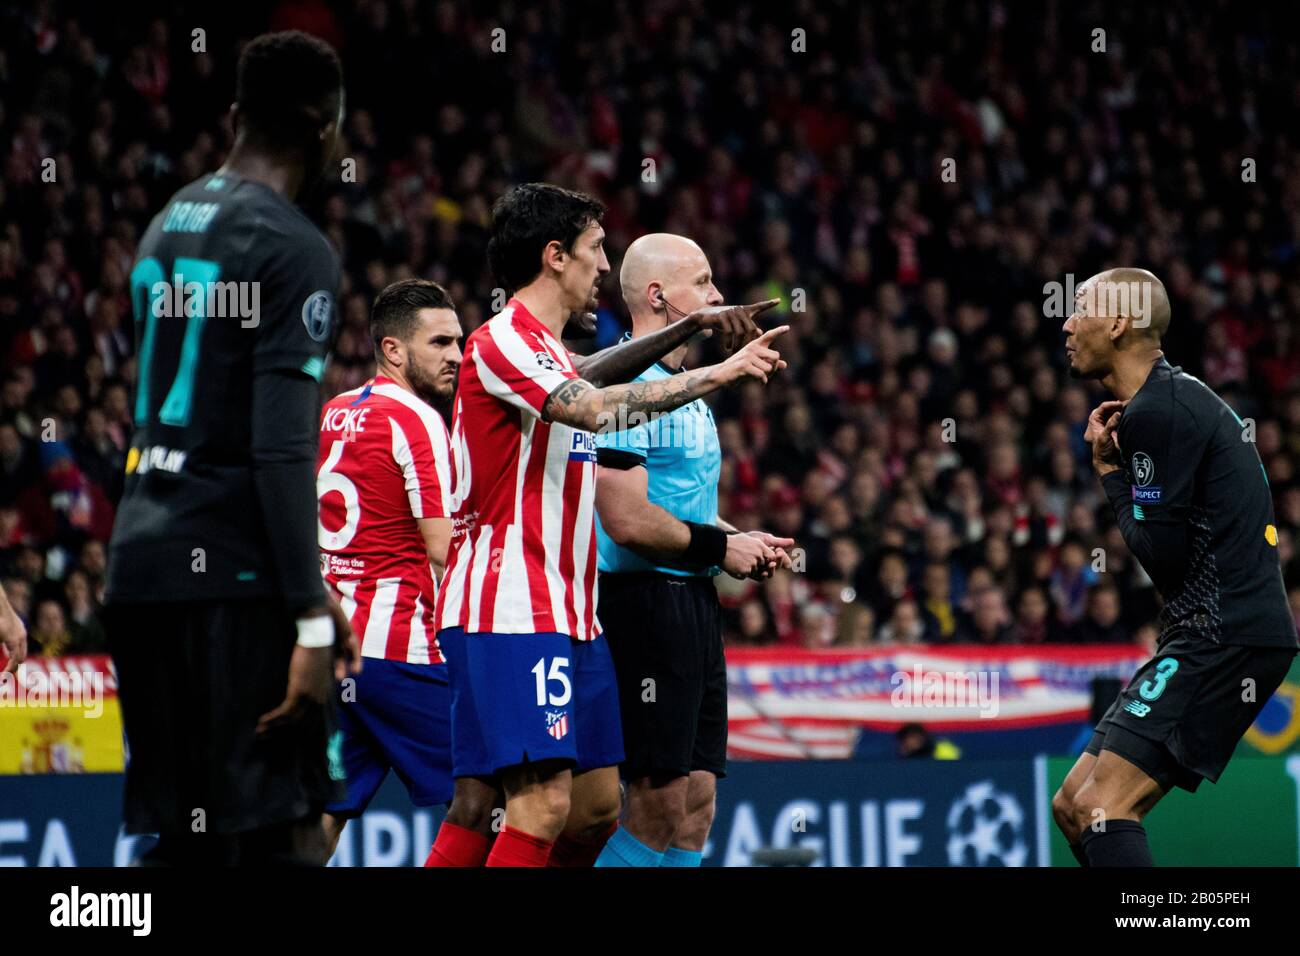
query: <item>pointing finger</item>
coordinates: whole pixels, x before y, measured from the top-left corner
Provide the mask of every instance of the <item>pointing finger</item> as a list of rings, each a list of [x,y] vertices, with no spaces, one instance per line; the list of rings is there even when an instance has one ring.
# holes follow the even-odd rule
[[[783,325],[774,328],[766,332],[756,340],[760,344],[765,345],[778,336],[783,334],[791,329],[789,325]]]
[[[779,297],[747,305],[743,307],[748,316],[753,316],[759,314],[772,308],[781,302]]]

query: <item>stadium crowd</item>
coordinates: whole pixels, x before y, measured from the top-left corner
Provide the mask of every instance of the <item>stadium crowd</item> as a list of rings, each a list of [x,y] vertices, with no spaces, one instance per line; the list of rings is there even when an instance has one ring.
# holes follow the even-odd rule
[[[284,1],[241,21],[201,5],[46,3],[0,10],[0,577],[39,655],[101,651],[105,550],[131,439],[134,340],[129,281],[136,241],[173,190],[219,165],[232,137],[227,116],[239,43],[266,29],[304,28],[332,42],[343,57],[348,101],[339,177],[319,187],[309,206],[345,262],[336,355],[323,381],[327,395],[361,384],[374,370],[366,317],[373,294],[393,280],[427,275],[450,288],[467,334],[501,303],[483,256],[492,201],[511,183],[544,179],[601,196],[613,268],[632,239],[651,230],[685,234],[702,244],[729,303],[780,295],[787,370],[773,384],[726,393],[714,406],[724,452],[720,512],[730,522],[797,538],[796,568],[764,583],[718,578],[732,643],[817,647],[929,642],[1152,642],[1159,600],[1114,527],[1082,438],[1100,388],[1066,376],[1061,331],[1074,286],[1106,265],[1137,264],[1162,276],[1174,308],[1166,355],[1221,393],[1247,422],[1271,480],[1290,605],[1300,620],[1300,177],[1298,45],[1284,10],[1228,5],[1051,4],[1031,15],[999,2],[730,4],[681,0],[541,5]],[[578,351],[614,342],[626,326],[615,281],[607,279],[596,340],[573,341]]]

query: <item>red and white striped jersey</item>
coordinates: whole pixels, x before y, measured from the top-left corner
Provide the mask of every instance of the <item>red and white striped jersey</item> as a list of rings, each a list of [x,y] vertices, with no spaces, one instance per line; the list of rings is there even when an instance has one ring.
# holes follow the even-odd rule
[[[517,299],[468,337],[465,348],[451,429],[456,487],[453,497],[454,524],[446,575],[439,595],[438,628],[462,627],[467,632],[524,633],[555,632],[590,641],[601,634],[596,616],[595,445],[592,433],[542,419],[542,406],[550,393],[567,380],[579,378],[565,347]]]
[[[380,375],[363,387],[340,394],[325,404],[322,417],[317,478],[319,506],[318,533],[323,578],[336,592],[367,657],[415,663],[442,663],[434,626],[437,586],[416,518],[450,517],[451,468],[449,434],[441,415],[419,397]]]

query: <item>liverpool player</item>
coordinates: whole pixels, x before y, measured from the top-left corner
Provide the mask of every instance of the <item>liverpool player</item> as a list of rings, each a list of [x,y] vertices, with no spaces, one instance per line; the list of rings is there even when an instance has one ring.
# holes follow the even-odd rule
[[[249,43],[239,62],[233,121],[237,139],[223,168],[181,189],[155,218],[141,240],[130,284],[137,331],[138,379],[125,491],[111,541],[106,624],[118,675],[129,755],[124,812],[128,832],[161,834],[150,862],[202,864],[325,863],[321,811],[340,791],[327,768],[335,647],[341,638],[356,653],[345,619],[331,612],[319,572],[314,471],[319,406],[318,383],[330,334],[340,264],[328,241],[292,203],[332,162],[344,103],[340,63],[330,46],[297,32],[264,35]],[[256,308],[228,316],[232,290]]]
[[[1218,781],[1241,737],[1287,673],[1297,649],[1297,635],[1284,590],[1269,482],[1254,443],[1244,439],[1242,419],[1201,381],[1168,364],[1160,343],[1170,321],[1170,304],[1161,281],[1145,270],[1120,268],[1094,276],[1078,288],[1074,311],[1064,324],[1071,374],[1099,380],[1117,398],[1094,409],[1086,429],[1094,464],[1125,541],[1164,597],[1156,655],[1142,666],[1099,723],[1090,742],[1052,800],[1054,816],[1082,866],[1103,867],[1153,865],[1142,819],[1174,785],[1194,792],[1203,780]]]
[[[495,206],[488,259],[500,283],[516,292],[504,310],[468,338],[453,422],[453,447],[456,460],[455,535],[438,606],[439,641],[446,653],[451,680],[454,775],[500,779],[506,798],[506,816],[487,865],[545,865],[561,833],[597,852],[620,808],[616,765],[622,758],[617,692],[611,662],[595,616],[594,430],[625,427],[647,413],[670,410],[743,378],[765,380],[784,364],[769,343],[786,328],[770,330],[719,364],[662,380],[597,388],[580,376],[559,337],[570,314],[594,309],[599,279],[610,270],[603,248],[602,204],[585,195],[540,183],[513,188]],[[777,557],[766,547],[754,566]]]

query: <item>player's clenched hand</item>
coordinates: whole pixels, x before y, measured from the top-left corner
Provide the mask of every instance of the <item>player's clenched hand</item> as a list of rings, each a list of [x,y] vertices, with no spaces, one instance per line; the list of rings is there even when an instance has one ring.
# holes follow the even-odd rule
[[[711,335],[716,331],[722,335],[723,348],[728,353],[760,336],[761,332],[754,320],[756,316],[780,303],[779,297],[755,303],[735,306],[730,305],[708,306],[692,312],[687,318],[698,323],[700,329]]]
[[[348,673],[359,673],[361,662],[360,648],[349,622],[335,596],[327,591],[327,602],[304,613],[299,623],[299,635],[304,635],[309,628],[319,628],[319,619],[326,618],[333,638],[331,643],[318,646],[302,646],[307,642],[305,636],[300,636],[300,643],[296,644],[291,657],[286,696],[281,704],[260,718],[257,728],[258,734],[295,720],[324,705],[335,683],[345,678]]]
[[[1090,413],[1084,438],[1092,448],[1094,466],[1105,466],[1106,471],[1119,467],[1122,462],[1120,451],[1115,433],[1123,408],[1127,405],[1127,401],[1109,400],[1102,403]]]
[[[787,366],[778,353],[771,345],[774,339],[789,330],[789,325],[783,325],[768,331],[726,359],[715,367],[721,376],[722,384],[729,385],[747,378],[754,378],[766,383],[770,374]]]
[[[756,530],[744,533],[760,541],[771,549],[773,553],[773,557],[767,560],[752,576],[758,580],[770,578],[778,568],[789,569],[794,565],[788,550],[795,545],[794,539],[775,536],[763,531]]]
[[[733,577],[741,579],[751,576],[765,568],[769,562],[775,560],[775,551],[758,538],[745,534],[730,534],[727,538],[727,547],[721,567]]]
[[[359,674],[362,668],[361,644],[352,629],[348,618],[333,593],[327,592],[329,612],[333,623],[335,634],[335,681],[342,681],[349,675]]]
[[[286,697],[280,705],[260,718],[256,729],[259,734],[293,722],[315,709],[323,707],[333,686],[333,669],[334,649],[330,646],[311,648],[295,645],[290,662]]]

